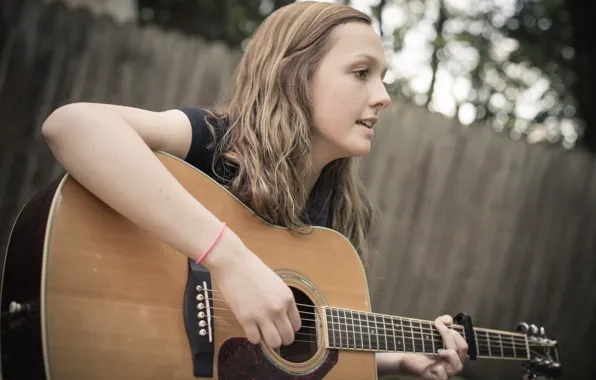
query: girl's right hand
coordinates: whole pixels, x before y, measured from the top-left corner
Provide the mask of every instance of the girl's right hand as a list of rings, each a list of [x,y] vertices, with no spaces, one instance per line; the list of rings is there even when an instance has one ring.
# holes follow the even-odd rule
[[[276,273],[272,270],[258,257],[246,247],[234,233],[227,229],[222,234],[221,239],[202,262],[216,280],[218,288],[236,318],[242,327],[248,340],[254,344],[264,343],[275,350],[282,345],[290,345],[294,340],[294,333],[301,328],[301,319],[291,290]]]

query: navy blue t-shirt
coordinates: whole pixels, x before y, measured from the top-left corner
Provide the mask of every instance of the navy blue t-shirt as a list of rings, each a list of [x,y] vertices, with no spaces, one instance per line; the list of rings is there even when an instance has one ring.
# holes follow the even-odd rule
[[[224,166],[222,161],[215,154],[216,149],[211,131],[204,118],[210,114],[203,109],[194,107],[177,108],[185,113],[190,121],[192,129],[192,139],[190,149],[184,161],[192,165],[225,187],[231,182],[235,173],[233,169],[228,166]],[[305,223],[318,226],[331,227],[332,205],[332,189],[327,171],[323,169],[323,173],[315,185],[307,203],[307,208],[305,214],[302,219]],[[216,120],[210,121],[210,123],[215,129],[217,137],[221,136],[226,126]]]

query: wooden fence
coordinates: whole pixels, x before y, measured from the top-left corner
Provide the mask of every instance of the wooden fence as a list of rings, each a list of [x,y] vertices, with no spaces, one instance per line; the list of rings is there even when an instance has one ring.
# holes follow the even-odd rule
[[[596,204],[595,158],[584,152],[532,145],[499,135],[480,124],[465,128],[453,121],[396,101],[383,117],[375,141],[375,150],[362,162],[362,175],[384,218],[375,241],[376,252],[370,257],[368,274],[375,311],[430,320],[443,313],[471,312],[477,325],[511,331],[519,320],[543,325],[550,334],[560,339],[567,379],[595,378],[596,371],[591,364],[591,351],[596,335],[594,321],[596,304],[595,283]],[[84,11],[68,11],[58,4],[47,6],[33,0],[1,3],[3,26],[0,31],[0,248],[5,246],[14,217],[30,195],[62,172],[62,168],[54,161],[40,135],[41,122],[54,109],[63,104],[81,100],[123,104],[157,110],[183,105],[210,105],[229,83],[240,54],[217,45],[155,29],[116,24],[108,18],[96,18]],[[520,379],[522,372],[519,363],[470,362],[462,376],[468,379]]]

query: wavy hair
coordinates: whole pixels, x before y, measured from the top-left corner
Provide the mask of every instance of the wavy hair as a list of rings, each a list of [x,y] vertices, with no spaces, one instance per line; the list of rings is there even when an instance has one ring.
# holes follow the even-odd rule
[[[311,100],[309,91],[312,78],[322,59],[331,48],[329,36],[334,27],[349,22],[361,22],[371,25],[371,18],[349,6],[320,2],[300,2],[282,7],[267,17],[255,32],[236,70],[234,85],[228,101],[217,107],[211,115],[224,120],[228,127],[218,143],[218,150],[225,163],[234,167],[236,173],[229,186],[230,191],[241,200],[249,204],[257,215],[268,222],[302,232],[309,228],[300,219],[309,195],[300,180],[311,167],[309,160],[312,128]],[[333,193],[331,200],[333,205],[332,228],[347,237],[363,258],[368,252],[367,244],[372,220],[372,209],[352,158],[343,158],[330,163],[323,172],[329,175]]]

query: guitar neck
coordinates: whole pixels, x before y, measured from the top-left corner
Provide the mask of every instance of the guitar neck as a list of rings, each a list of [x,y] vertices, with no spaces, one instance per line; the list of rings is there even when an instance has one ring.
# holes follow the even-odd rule
[[[383,352],[403,352],[427,354],[437,353],[439,349],[445,348],[442,338],[435,326],[433,321],[429,321],[329,307],[325,307],[325,334],[328,348],[334,348],[344,350],[353,350]],[[476,348],[476,358],[483,358],[517,360],[528,360],[530,356],[528,340],[525,334],[478,328],[474,328],[474,340]],[[454,324],[450,327],[458,332],[468,341],[463,326]]]

